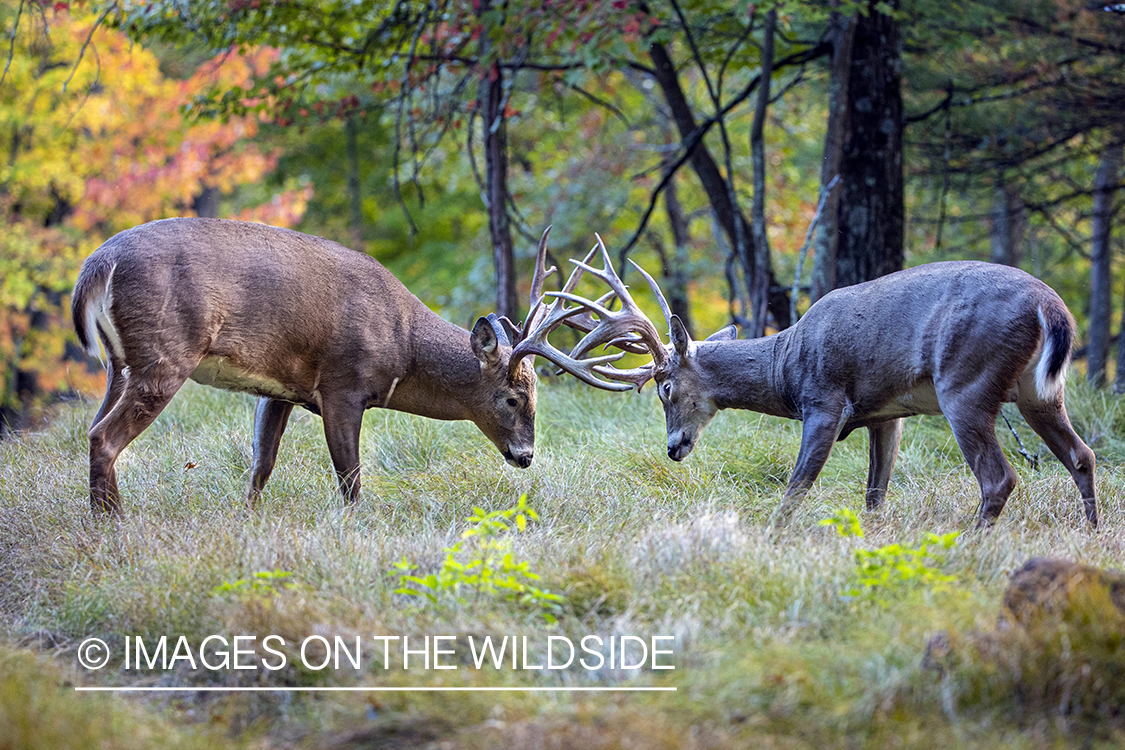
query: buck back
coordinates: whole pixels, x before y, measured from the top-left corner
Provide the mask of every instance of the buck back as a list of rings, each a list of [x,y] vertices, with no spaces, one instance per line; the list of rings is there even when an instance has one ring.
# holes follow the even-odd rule
[[[993,370],[997,386],[1014,383],[1038,347],[1042,332],[1039,315],[1045,315],[1054,326],[1073,332],[1073,321],[1059,296],[1043,282],[1018,269],[989,263],[952,261],[928,264],[834,291],[815,303],[794,329],[779,334],[778,355],[789,398],[798,403],[807,388],[822,388],[824,382],[845,385],[857,412],[876,407],[890,396],[910,390],[918,379],[966,379]],[[1070,335],[1057,348],[1069,353]],[[800,378],[786,377],[785,373],[800,373]]]

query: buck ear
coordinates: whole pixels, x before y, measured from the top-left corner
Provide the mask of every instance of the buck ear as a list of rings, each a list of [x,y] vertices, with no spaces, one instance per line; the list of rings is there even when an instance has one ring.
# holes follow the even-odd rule
[[[471,347],[475,356],[486,366],[494,366],[500,361],[500,340],[495,329],[490,321],[484,317],[479,317],[472,330],[470,338]]]
[[[737,329],[735,325],[731,324],[717,331],[706,338],[705,341],[728,341],[737,339]]]
[[[681,319],[676,315],[672,315],[670,319],[670,336],[675,349],[681,356],[687,356],[693,342],[692,341],[688,332]]]

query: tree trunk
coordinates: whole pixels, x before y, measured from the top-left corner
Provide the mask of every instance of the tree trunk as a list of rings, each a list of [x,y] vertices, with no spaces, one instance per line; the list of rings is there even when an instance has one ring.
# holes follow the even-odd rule
[[[1111,265],[1112,211],[1118,174],[1122,159],[1122,144],[1116,143],[1105,148],[1102,153],[1094,184],[1090,282],[1091,286],[1089,321],[1089,340],[1087,350],[1087,379],[1098,388],[1105,384],[1109,344],[1110,320],[1112,316],[1111,293],[1112,286]]]
[[[829,36],[832,46],[832,54],[830,63],[829,108],[821,175],[821,190],[825,189],[835,176],[840,174],[844,135],[847,125],[848,86],[856,18],[833,11],[829,21]],[[842,191],[838,188],[829,193],[817,230],[810,287],[810,302],[814,302],[835,288],[836,252],[840,198]]]
[[[521,320],[517,292],[513,246],[507,209],[507,195],[508,160],[503,88],[504,74],[500,64],[493,62],[479,82],[478,105],[482,117],[485,160],[485,189],[496,280],[496,314],[514,321]],[[490,45],[487,33],[481,35],[480,56],[482,60],[490,57]],[[480,3],[479,14],[483,15],[493,8],[489,0]]]
[[[990,261],[996,263],[1018,267],[1020,259],[1019,247],[1024,229],[1023,206],[1020,198],[1018,186],[1004,181],[1001,174],[993,191],[992,207],[990,222]]]
[[[776,9],[771,9],[767,14],[763,33],[764,39],[761,51],[761,75],[756,106],[750,136],[753,170],[752,234],[754,242],[754,275],[751,281],[752,328],[749,337],[756,338],[764,335],[770,282],[770,276],[762,270],[770,267],[770,252],[765,215],[765,185],[764,122],[768,108],[774,56],[774,36],[777,14]]]
[[[674,250],[665,264],[664,279],[668,302],[673,314],[678,316],[684,324],[690,334],[694,333],[690,312],[688,295],[687,280],[688,249],[690,241],[687,222],[678,198],[674,177],[669,183],[664,192],[666,210],[673,237]]]
[[[836,287],[844,287],[902,269],[904,221],[902,141],[903,131],[901,36],[898,24],[893,17],[878,11],[874,0],[868,0],[868,15],[856,17],[847,102],[847,125],[841,162],[842,180],[836,255]],[[896,10],[900,4],[895,0],[891,6]]]
[[[348,168],[347,191],[349,199],[350,213],[350,226],[352,249],[365,253],[362,228],[363,221],[362,210],[362,198],[360,187],[358,141],[358,127],[354,113],[347,118],[345,128]]]
[[[221,195],[221,191],[216,187],[206,185],[202,185],[200,191],[193,200],[192,209],[198,217],[215,218],[219,217],[219,211]]]
[[[738,248],[738,228],[735,221],[741,221],[744,227],[750,226],[738,207],[733,202],[726,182],[704,143],[700,142],[691,155],[690,162],[706,193],[717,218],[732,247]],[[695,131],[697,124],[679,82],[677,72],[665,46],[660,43],[652,43],[649,49],[651,58],[654,64],[655,76],[671,112],[681,138],[685,140]],[[773,273],[772,268],[768,267],[764,270],[769,280],[770,297],[769,310],[774,316],[779,328],[785,328],[790,324],[787,292],[782,290]],[[753,268],[746,268],[747,278],[753,278]],[[752,247],[753,257],[760,255]]]

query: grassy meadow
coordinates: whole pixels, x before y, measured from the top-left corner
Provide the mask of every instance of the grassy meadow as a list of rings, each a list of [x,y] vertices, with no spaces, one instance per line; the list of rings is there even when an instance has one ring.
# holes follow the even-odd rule
[[[440,748],[1119,747],[1125,740],[1125,715],[1089,692],[1121,698],[1123,647],[1087,659],[1078,634],[1035,662],[973,645],[995,631],[1007,574],[1032,556],[1056,556],[1113,568],[1125,561],[1125,409],[1116,397],[1071,380],[1067,401],[1078,431],[1098,453],[1102,529],[1089,531],[1070,477],[1009,405],[1005,412],[1040,468],[1031,468],[1001,419],[1000,438],[1022,480],[994,530],[972,532],[980,492],[943,419],[909,419],[887,504],[872,515],[862,511],[867,461],[866,430],[838,444],[821,478],[786,529],[767,528],[798,450],[801,425],[745,412],[721,412],[688,459],[677,465],[666,458],[663,417],[654,393],[611,395],[566,381],[541,383],[535,461],[527,471],[509,467],[474,426],[368,411],[362,437],[364,501],[343,508],[317,417],[295,411],[273,477],[257,508],[246,507],[253,400],[189,383],[154,425],[127,449],[117,465],[125,512],[120,520],[95,519],[88,510],[86,430],[97,402],[63,405],[47,428],[0,442],[0,749],[73,747]],[[307,669],[291,657],[281,670],[123,669],[118,658],[96,673],[79,667],[76,648],[86,637],[100,637],[119,655],[126,635],[149,638],[280,634],[291,647],[307,636],[457,635],[459,669]],[[407,558],[420,576],[437,572],[474,512],[512,509],[524,494],[539,520],[500,536],[506,552],[540,576],[535,585],[565,598],[554,610],[464,587],[433,598],[400,594],[396,563]],[[464,658],[466,637],[521,635],[540,645],[550,636],[674,635],[674,670],[475,670]],[[675,686],[676,692],[556,692],[78,693],[73,686]],[[926,535],[964,531],[951,548],[928,556],[921,574],[866,587],[857,579],[856,549],[914,548]],[[866,536],[843,536],[819,522],[844,508],[856,511]]]

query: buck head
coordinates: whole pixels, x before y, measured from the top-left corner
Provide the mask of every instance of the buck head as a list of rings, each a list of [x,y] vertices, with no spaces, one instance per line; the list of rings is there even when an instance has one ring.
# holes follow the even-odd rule
[[[653,379],[665,413],[667,432],[669,458],[680,462],[691,452],[699,436],[717,412],[718,408],[709,380],[701,370],[697,355],[697,344],[692,340],[680,318],[672,314],[669,321],[672,344],[670,354],[662,365],[654,369]],[[729,326],[708,337],[706,341],[730,340],[737,336],[735,326]]]
[[[478,319],[471,333],[470,342],[474,354],[480,362],[481,373],[480,388],[474,391],[476,401],[472,406],[473,420],[479,428],[497,447],[509,464],[524,469],[531,465],[534,451],[536,398],[536,376],[530,360],[513,354],[513,346],[500,320],[494,315]]]

